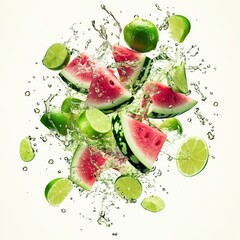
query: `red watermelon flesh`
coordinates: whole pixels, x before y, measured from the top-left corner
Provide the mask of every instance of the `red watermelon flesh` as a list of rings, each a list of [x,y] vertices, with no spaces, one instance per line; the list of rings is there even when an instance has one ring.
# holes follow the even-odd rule
[[[100,151],[96,149],[88,147],[89,146],[79,146],[75,152],[73,158],[71,165],[71,180],[77,184],[79,186],[87,190],[90,190],[96,180],[96,175],[100,173],[103,169],[103,167],[107,160],[106,157],[102,156],[105,155]]]
[[[141,163],[145,165],[148,169],[152,168],[158,156],[165,141],[168,136],[156,128],[154,128],[131,117],[122,114],[121,118],[122,126],[125,138],[131,150]]]
[[[91,83],[88,94],[86,102],[89,106],[97,108],[101,110],[112,109],[121,104],[129,100],[132,96],[130,92],[126,89],[123,86],[116,77],[113,73],[112,71],[108,71],[103,67],[98,67],[95,72],[95,76]]]
[[[119,63],[119,65],[117,69],[121,80],[121,82],[125,83],[128,82],[131,77],[136,77],[132,75],[137,72],[135,71],[139,72],[142,66],[141,61],[143,57],[141,54],[126,47],[116,44],[114,45],[113,46],[113,53],[114,59],[116,63]]]
[[[149,82],[151,83],[147,83],[144,87],[144,91],[146,95],[145,98],[142,103],[143,107],[147,105],[150,101],[149,101],[151,98],[151,102],[148,114],[148,116],[153,117],[155,116],[160,118],[162,117],[166,117],[175,116],[187,111],[197,104],[197,101],[196,101],[189,97],[183,94],[175,92],[169,87],[159,82]]]

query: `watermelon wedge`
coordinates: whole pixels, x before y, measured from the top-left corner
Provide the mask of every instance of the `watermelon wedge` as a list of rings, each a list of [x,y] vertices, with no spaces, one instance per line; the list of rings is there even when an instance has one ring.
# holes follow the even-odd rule
[[[119,147],[123,154],[128,157],[129,162],[137,169],[142,172],[147,172],[152,169],[162,147],[167,137],[165,134],[156,128],[151,127],[146,124],[124,114],[116,115],[113,119],[113,130],[114,136]]]
[[[89,191],[95,182],[96,180],[96,174],[100,172],[101,171],[103,166],[106,162],[107,160],[103,155],[103,153],[95,149],[93,149],[85,145],[83,146],[78,146],[73,156],[71,164],[70,177],[71,180],[79,186]]]
[[[117,68],[120,78],[120,80],[123,84],[125,86],[130,89],[131,89],[133,94],[137,92],[138,89],[140,89],[149,76],[152,64],[152,59],[148,58],[148,57],[121,45],[115,44],[112,49],[113,49],[113,53],[114,59],[117,64]]]
[[[183,94],[175,92],[172,89],[165,85],[159,82],[151,82],[146,84],[145,84],[144,88],[145,94],[145,96],[149,96],[147,98],[145,97],[142,103],[143,108],[144,107],[151,102],[148,109],[148,113],[147,116],[151,118],[166,118],[171,117],[182,114],[183,113],[189,110],[194,107],[197,103],[197,101]]]
[[[125,107],[125,105],[130,103],[133,99],[132,95],[131,94],[119,81],[113,73],[113,72],[105,70],[105,67],[98,67],[96,71],[96,75],[94,79],[92,80],[87,97],[87,98],[86,102],[88,106],[97,108],[100,110],[104,111],[105,113],[109,113],[114,111],[118,108],[124,104]]]

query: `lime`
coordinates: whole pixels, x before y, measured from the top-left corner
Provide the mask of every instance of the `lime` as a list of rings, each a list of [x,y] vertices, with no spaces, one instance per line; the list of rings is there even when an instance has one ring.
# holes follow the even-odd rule
[[[170,35],[173,40],[179,43],[182,43],[185,39],[188,34],[189,34],[191,27],[190,21],[184,16],[180,15],[172,15],[168,20],[168,22],[170,30]]]
[[[61,106],[61,111],[66,113],[70,113],[75,110],[78,110],[79,108],[79,106],[81,102],[81,100],[77,98],[71,97],[67,97],[69,98],[66,98],[63,102]]]
[[[52,110],[50,113],[50,118],[53,124],[57,130],[61,135],[67,135],[69,127],[70,127],[70,115],[61,111],[56,109],[57,110]]]
[[[71,55],[69,50],[64,44],[60,43],[56,43],[51,46],[50,46],[45,54],[43,61],[43,65],[52,70],[59,70],[65,67],[68,63],[70,59],[70,55]]]
[[[169,72],[170,79],[169,79],[168,83],[172,89],[173,91],[186,94],[189,92],[188,87],[187,79],[186,75],[185,64],[183,61],[179,66],[176,66],[172,68]]]
[[[46,112],[44,112],[44,113],[40,119],[40,122],[46,127],[51,130],[54,130],[55,128],[55,126],[54,126],[52,121],[50,117],[50,112],[49,114]]]
[[[155,49],[157,45],[159,37],[157,27],[150,21],[144,19],[138,18],[134,18],[134,20],[133,20],[125,26],[123,31],[124,35],[124,39],[128,46],[135,50],[139,52],[148,52]]]
[[[203,170],[207,163],[209,155],[208,147],[206,143],[202,138],[196,137],[189,137],[183,142],[178,151],[177,156],[177,165],[180,172],[185,176],[193,176],[199,173]]]
[[[67,196],[72,189],[73,188],[73,184],[72,183],[69,179],[65,178],[56,178],[48,183],[45,189],[45,196],[48,202],[53,206],[59,206]]]
[[[133,201],[138,199],[140,196],[142,192],[142,186],[141,182],[137,179],[131,176],[125,175],[126,176],[121,176],[115,181],[114,188],[117,194],[121,197],[129,201]]]
[[[162,210],[163,208],[164,210],[165,205],[164,201],[160,198],[158,196],[152,195],[152,196],[144,198],[142,202],[141,201],[141,206],[145,209],[151,212],[158,212]]]
[[[78,126],[80,130],[80,132],[86,135],[90,138],[93,138],[102,136],[104,134],[108,133],[111,129],[111,122],[107,115],[106,115],[98,109],[92,108],[93,109],[88,109],[83,112],[80,116],[78,120]]]
[[[28,137],[26,137],[21,141],[20,146],[20,156],[23,161],[27,162],[32,161],[35,156],[34,150],[33,149],[31,145],[30,138]]]
[[[180,135],[182,135],[183,130],[181,122],[176,118],[170,118],[165,120],[160,124],[159,128],[164,131],[164,130],[171,131],[169,132],[174,131],[175,131]]]

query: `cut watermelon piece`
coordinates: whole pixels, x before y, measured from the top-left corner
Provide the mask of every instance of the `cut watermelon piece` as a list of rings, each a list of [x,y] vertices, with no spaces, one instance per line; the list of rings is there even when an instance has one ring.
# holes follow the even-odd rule
[[[159,82],[150,82],[152,83],[148,83],[144,86],[145,96],[145,97],[142,104],[144,108],[150,102],[151,102],[148,109],[148,113],[147,116],[151,118],[166,118],[171,117],[182,114],[183,113],[189,110],[194,107],[197,103],[197,101],[183,94],[175,92],[172,89],[165,85]]]
[[[124,114],[121,114],[121,116],[117,115],[113,118],[113,130],[114,136],[119,147],[123,154],[128,157],[129,162],[136,168],[142,172],[147,172],[152,169],[156,160],[167,137],[165,134],[156,128],[151,127],[146,124]]]
[[[91,59],[90,55],[86,53],[81,53],[81,54],[68,64],[59,74],[62,79],[72,88],[83,93],[86,93],[94,77],[94,70],[95,64]]]
[[[133,99],[132,95],[131,94],[119,81],[114,74],[110,71],[106,71],[104,67],[98,67],[96,71],[96,77],[92,80],[86,102],[88,106],[100,109],[106,113],[112,112],[124,104],[125,107],[125,105],[130,103]]]
[[[138,89],[140,89],[149,76],[152,64],[152,59],[148,58],[148,57],[130,49],[120,45],[116,44],[114,45],[113,46],[113,53],[114,59],[117,64],[117,68],[120,78],[121,82],[128,88],[131,89],[133,94],[137,92]]]
[[[96,181],[96,174],[101,172],[102,169],[103,171],[103,166],[106,162],[107,160],[104,156],[103,158],[103,153],[98,150],[94,149],[92,149],[86,145],[82,146],[78,146],[73,156],[73,158],[71,164],[70,176],[71,180],[79,186],[89,191],[93,185]]]

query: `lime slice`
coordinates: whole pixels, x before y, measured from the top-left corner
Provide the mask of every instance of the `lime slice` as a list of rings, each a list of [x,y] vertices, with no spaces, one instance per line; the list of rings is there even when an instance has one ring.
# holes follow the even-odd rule
[[[189,34],[191,27],[190,21],[185,17],[181,15],[172,15],[168,20],[170,31],[170,35],[173,40],[179,43],[182,43],[185,39],[188,34]]]
[[[61,111],[66,113],[70,113],[74,111],[74,110],[78,110],[79,108],[79,106],[81,102],[81,100],[77,98],[69,97],[67,98],[63,101],[63,102],[61,106]]]
[[[35,156],[34,150],[33,149],[31,145],[30,138],[28,137],[26,137],[21,141],[20,146],[20,156],[23,161],[27,162],[32,161]]]
[[[99,137],[107,133],[111,130],[111,122],[107,115],[106,115],[99,110],[94,108],[86,110],[80,115],[80,116],[78,120],[78,126],[81,132],[91,138]]]
[[[70,59],[70,55],[71,55],[69,50],[64,44],[60,43],[56,43],[49,47],[44,57],[43,61],[43,65],[52,70],[59,70],[65,67],[68,63]]]
[[[72,183],[69,179],[65,178],[56,178],[48,183],[45,189],[45,196],[48,202],[53,206],[59,206],[67,196],[72,189],[73,187]]]
[[[209,155],[208,147],[206,143],[202,138],[196,137],[189,137],[183,142],[178,151],[177,156],[177,165],[180,172],[185,176],[193,176],[199,173],[203,170],[207,163]]]
[[[131,176],[121,176],[115,181],[114,188],[115,190],[118,195],[123,198],[129,201],[133,201],[138,199],[140,196],[142,192],[142,186],[141,182],[137,179]]]
[[[146,198],[145,197],[141,203],[141,206],[145,209],[151,212],[160,212],[163,208],[164,210],[165,205],[164,201],[160,198],[157,196],[153,195],[151,196]]]
[[[170,118],[165,120],[160,124],[159,129],[164,130],[162,131],[166,130],[171,132],[172,131],[176,131],[178,135],[182,135],[183,131],[182,125],[178,119],[174,118]]]
[[[169,73],[170,78],[168,82],[173,91],[186,94],[189,92],[188,87],[187,79],[186,75],[185,64],[183,61],[179,66],[176,66],[171,69]]]

